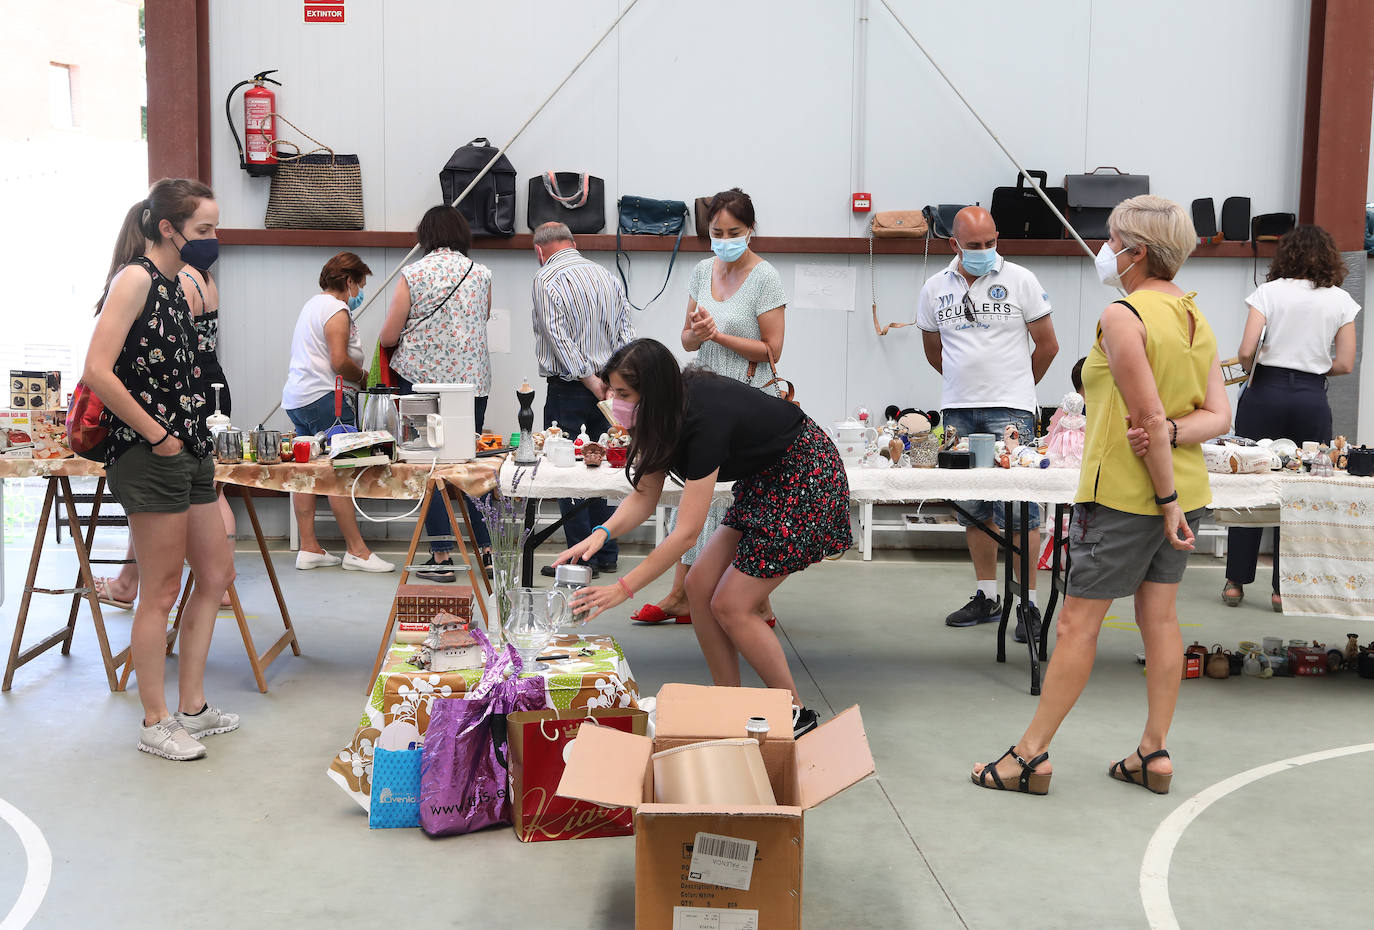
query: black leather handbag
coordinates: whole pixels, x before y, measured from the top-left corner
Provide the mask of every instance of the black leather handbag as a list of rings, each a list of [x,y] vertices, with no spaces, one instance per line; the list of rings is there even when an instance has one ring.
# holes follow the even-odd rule
[[[996,224],[999,239],[1058,239],[1063,237],[1063,228],[1059,220],[1034,189],[1025,185],[1025,176],[1018,174],[1016,186],[996,187],[993,194],[990,211]],[[1027,171],[1029,175],[1037,180],[1041,188],[1061,214],[1068,210],[1067,190],[1062,187],[1049,187],[1047,173],[1043,171]]]
[[[457,207],[468,221],[473,236],[489,236],[510,237],[515,234],[516,206],[516,171],[503,154]],[[454,152],[440,173],[442,202],[451,205],[498,152],[485,137],[478,137]]]
[[[616,265],[629,301],[629,289],[626,273],[620,262],[623,253],[627,266],[631,257],[622,249],[622,235],[677,235],[663,285],[655,296],[641,308],[630,301],[634,309],[645,310],[665,292],[689,217],[688,207],[685,202],[674,200],[659,200],[633,195],[624,195],[618,201],[618,216],[616,254]]]
[[[939,204],[925,206],[922,211],[927,223],[927,227],[930,235],[937,238],[946,239],[951,238],[954,218],[966,205],[952,204]]]
[[[1149,193],[1149,175],[1124,173],[1114,166],[1101,166],[1085,174],[1065,175],[1068,210],[1066,215],[1075,231],[1084,239],[1105,239],[1109,237],[1108,219],[1113,208],[1121,202],[1133,196]]]
[[[547,171],[542,175],[528,180],[527,220],[530,231],[547,222],[563,222],[573,234],[593,234],[602,231],[605,226],[604,180],[584,173]]]
[[[1221,233],[1226,241],[1243,242],[1249,238],[1251,214],[1251,202],[1249,197],[1239,196],[1232,196],[1223,201],[1221,216]]]

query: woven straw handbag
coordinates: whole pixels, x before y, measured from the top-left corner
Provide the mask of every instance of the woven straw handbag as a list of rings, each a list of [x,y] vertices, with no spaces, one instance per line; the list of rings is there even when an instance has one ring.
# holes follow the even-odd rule
[[[272,175],[265,221],[266,228],[309,229],[342,229],[359,230],[364,228],[363,204],[359,156],[338,154],[311,137],[277,113],[277,116],[319,147],[309,152],[278,156],[280,162]]]

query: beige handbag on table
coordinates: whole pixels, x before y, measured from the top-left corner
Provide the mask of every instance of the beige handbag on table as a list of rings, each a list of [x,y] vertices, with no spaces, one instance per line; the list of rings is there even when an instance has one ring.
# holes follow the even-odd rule
[[[880,337],[885,335],[891,330],[915,325],[915,321],[880,325],[878,317],[876,291],[876,280],[872,244],[873,238],[922,238],[926,240],[925,255],[928,259],[929,227],[923,210],[881,211],[874,214],[870,226],[869,247],[870,280],[872,295],[872,311],[875,330]],[[925,265],[923,261],[923,282]]]
[[[319,147],[309,152],[278,156],[279,162],[272,176],[264,225],[268,228],[311,229],[344,229],[359,230],[364,228],[363,205],[359,156],[338,154],[306,134],[279,114],[275,115]]]

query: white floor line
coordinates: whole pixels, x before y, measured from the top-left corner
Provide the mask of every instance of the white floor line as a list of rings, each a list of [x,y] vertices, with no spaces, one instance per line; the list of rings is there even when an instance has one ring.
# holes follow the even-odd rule
[[[1180,926],[1171,904],[1168,887],[1168,875],[1173,852],[1184,831],[1208,807],[1230,794],[1262,778],[1300,766],[1356,754],[1374,751],[1374,742],[1314,752],[1259,766],[1216,783],[1185,801],[1161,822],[1147,846],[1141,868],[1139,885],[1141,898],[1151,930],[1179,930]]]
[[[22,930],[36,913],[45,895],[51,880],[52,857],[50,849],[41,831],[34,822],[12,805],[0,798],[0,817],[12,827],[18,835],[26,853],[27,873],[17,901],[0,923],[0,930]]]

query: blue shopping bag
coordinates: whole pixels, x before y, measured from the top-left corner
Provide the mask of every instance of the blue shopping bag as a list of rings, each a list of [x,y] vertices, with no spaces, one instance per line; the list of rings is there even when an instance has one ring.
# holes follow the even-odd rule
[[[369,816],[369,828],[402,828],[419,826],[421,749],[387,750],[378,748],[374,751]]]

